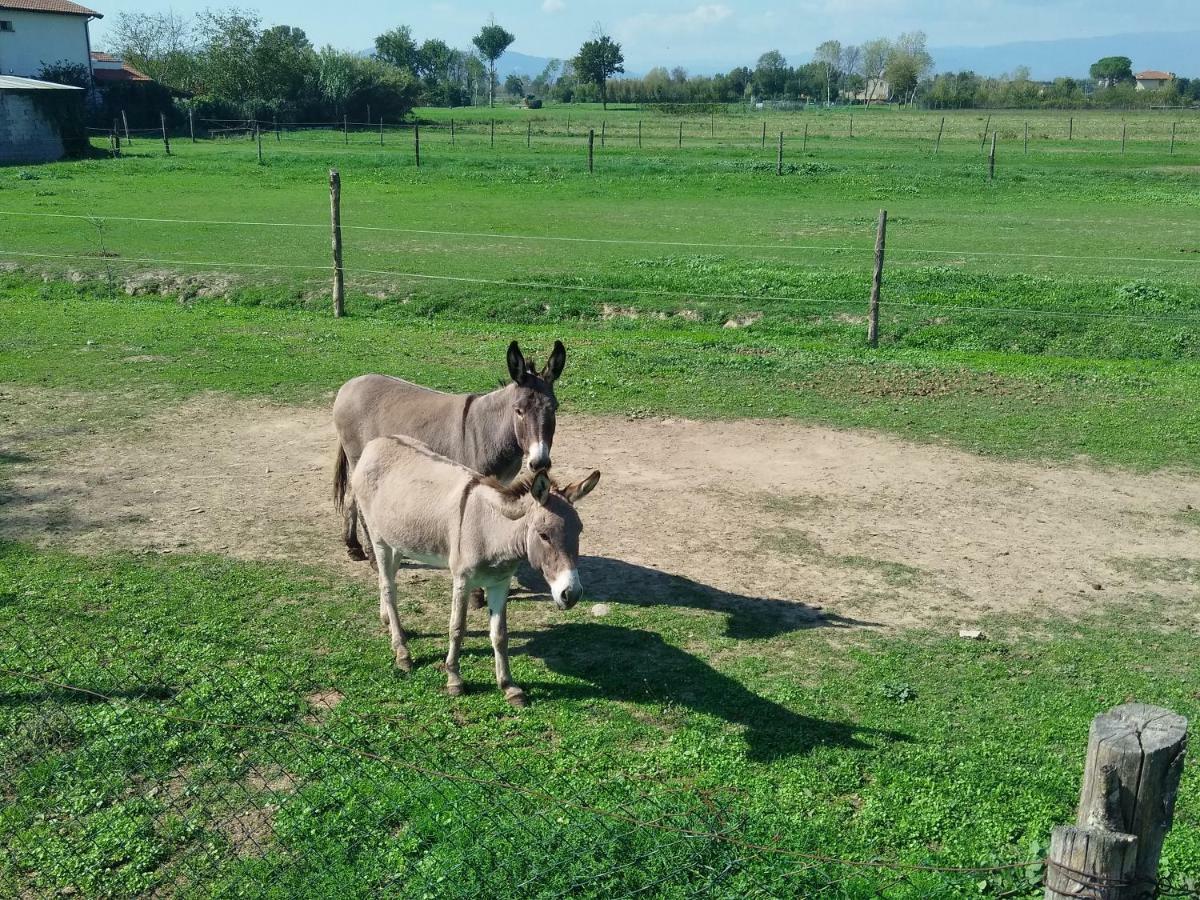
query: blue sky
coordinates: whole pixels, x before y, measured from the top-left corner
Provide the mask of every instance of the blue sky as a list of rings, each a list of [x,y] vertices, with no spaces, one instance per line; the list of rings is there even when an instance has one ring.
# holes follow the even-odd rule
[[[570,56],[598,23],[623,43],[627,69],[639,72],[659,63],[711,70],[753,61],[764,50],[777,49],[798,63],[827,37],[850,43],[918,28],[926,31],[931,46],[988,45],[1011,41],[1082,37],[1131,32],[1200,30],[1200,4],[1192,0],[1157,0],[1149,18],[1144,7],[1126,0],[969,0],[963,3],[926,0],[673,0],[666,2],[611,0],[601,4],[579,0],[510,0],[506,3],[459,0],[389,3],[377,1],[346,3],[271,0],[243,1],[241,6],[257,9],[269,24],[291,24],[303,28],[314,43],[356,50],[370,48],[375,35],[398,24],[409,24],[417,38],[440,37],[454,46],[467,47],[471,37],[491,15],[518,37],[511,49],[535,56]],[[152,0],[93,0],[93,5],[111,21],[120,10],[167,10],[188,14],[223,2],[156,2]],[[97,44],[103,45],[105,21],[93,24]]]

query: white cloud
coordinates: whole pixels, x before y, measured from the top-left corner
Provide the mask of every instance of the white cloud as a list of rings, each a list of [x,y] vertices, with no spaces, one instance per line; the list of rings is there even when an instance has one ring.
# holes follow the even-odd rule
[[[654,32],[670,35],[699,32],[723,22],[732,16],[733,12],[729,7],[721,3],[704,3],[687,12],[662,14],[654,13],[641,13],[622,22],[620,30],[623,36],[634,37],[639,33]]]
[[[564,0],[543,0],[541,7],[542,11],[546,13],[551,14],[563,11],[566,7]]]

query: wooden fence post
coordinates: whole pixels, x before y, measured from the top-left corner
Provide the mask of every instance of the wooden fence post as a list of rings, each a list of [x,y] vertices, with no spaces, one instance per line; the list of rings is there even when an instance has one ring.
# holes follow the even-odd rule
[[[110,134],[110,142],[113,160],[120,157],[120,138],[114,122],[114,126]]]
[[[682,148],[683,125],[682,120],[679,124],[678,137],[678,148]]]
[[[638,122],[638,149],[642,148],[642,122],[640,119]]]
[[[853,115],[851,112],[849,119],[849,137],[853,138],[854,134],[853,133]]]
[[[381,114],[380,125],[379,138],[381,147],[384,146],[384,118]]]
[[[1126,150],[1126,129],[1127,125],[1124,121],[1122,124],[1121,141],[1121,151],[1123,155]]]
[[[765,142],[767,130],[767,124],[765,118],[762,124],[761,145],[762,149],[765,149]]]
[[[1028,155],[1029,128],[1027,120],[1024,124],[1024,154]]]
[[[935,155],[938,155],[940,148],[940,144],[944,130],[945,116],[942,116],[935,145]]]
[[[588,138],[588,169],[590,175],[593,172],[594,162],[594,129],[589,129]]]
[[[532,121],[527,122],[527,149],[531,148]]]
[[[1068,141],[1073,140],[1073,116],[1069,118],[1069,124]]]
[[[878,341],[878,326],[879,306],[885,254],[887,214],[886,210],[880,210],[877,226],[872,284],[870,293],[868,329],[867,340],[870,347],[877,347]]]
[[[991,115],[989,114],[985,123],[985,128],[981,137],[980,152],[984,150],[990,125],[990,121]]]
[[[261,166],[263,160],[261,130],[256,126],[256,132],[257,150],[258,162]]]
[[[171,155],[170,145],[169,140],[165,117],[165,113],[160,113],[160,121],[165,152],[167,156]]]
[[[455,125],[454,120],[452,117],[450,120],[450,142],[453,147],[455,144]]]
[[[602,120],[601,135],[601,148],[605,147],[606,143],[606,121]]]
[[[420,145],[419,124],[414,122],[414,158],[416,167],[420,168]]]
[[[490,121],[490,146],[494,148],[495,128],[495,121],[493,117]]]
[[[782,176],[783,172],[784,133],[782,130],[779,134],[777,157],[777,176]]]
[[[192,143],[196,143],[194,128],[194,117],[193,110],[189,107],[188,113],[189,129],[190,138]]]
[[[996,148],[996,132],[993,130],[991,145],[989,155],[989,172],[988,177],[989,181],[994,180]]]
[[[331,168],[329,177],[331,204],[332,247],[334,264],[333,279],[333,308],[335,319],[344,316],[344,275],[342,261],[342,240],[340,220],[340,176],[338,170]]]
[[[348,145],[348,116],[344,114],[343,119],[344,143]]]
[[[806,153],[808,132],[808,123],[806,122],[804,127],[802,147],[802,154]]]
[[[1170,154],[1173,155],[1174,151],[1175,142],[1176,134],[1176,124],[1178,123],[1173,122],[1172,124],[1170,144]]]
[[[1168,710],[1140,703],[1129,703],[1096,716],[1091,724],[1080,802],[1075,827],[1056,827],[1047,864],[1045,898],[1055,900],[1087,896],[1120,900],[1145,900],[1156,895],[1158,866],[1164,837],[1170,828],[1187,745],[1187,719]]]
[[[124,130],[124,138],[126,143],[130,144],[131,142],[125,109],[121,109],[121,118]]]

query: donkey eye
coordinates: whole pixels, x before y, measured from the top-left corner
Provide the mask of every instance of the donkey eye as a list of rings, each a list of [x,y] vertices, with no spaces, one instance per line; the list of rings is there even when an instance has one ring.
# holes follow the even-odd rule
[[[517,416],[524,416],[526,411],[524,407],[519,406],[514,409]]]
[[[542,531],[539,531],[538,535],[541,540],[549,544],[550,540],[548,534]]]

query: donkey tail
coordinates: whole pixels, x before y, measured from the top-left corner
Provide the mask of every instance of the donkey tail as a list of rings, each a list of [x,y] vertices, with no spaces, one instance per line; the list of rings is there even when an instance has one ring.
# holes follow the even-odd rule
[[[335,508],[339,513],[344,511],[349,475],[349,467],[348,458],[343,445],[339,441],[334,471],[333,490],[333,500]]]

